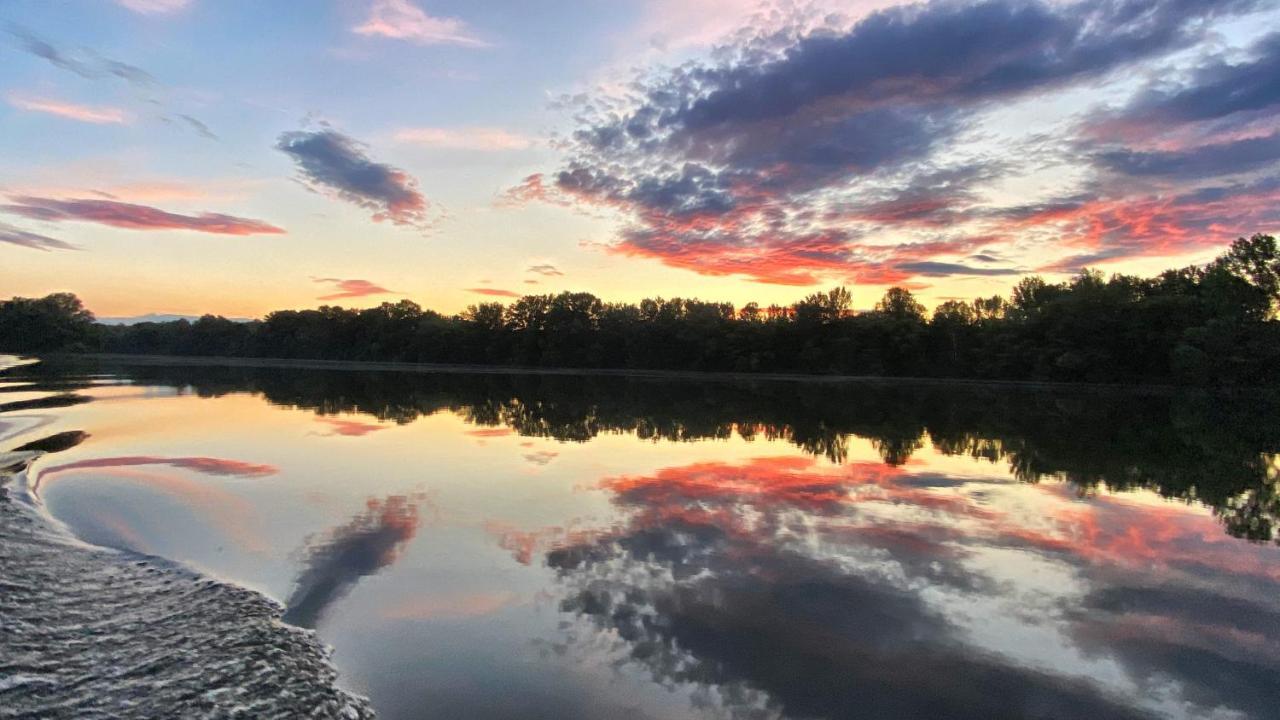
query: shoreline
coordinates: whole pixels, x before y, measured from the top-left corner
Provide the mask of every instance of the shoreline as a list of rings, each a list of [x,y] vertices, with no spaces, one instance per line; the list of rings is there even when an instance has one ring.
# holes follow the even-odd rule
[[[415,373],[420,374],[493,375],[522,375],[572,377],[612,377],[637,379],[734,383],[753,382],[808,383],[831,385],[900,385],[1066,391],[1080,393],[1120,391],[1162,395],[1178,392],[1203,392],[1221,394],[1268,392],[1273,389],[1253,387],[1211,387],[1129,383],[1099,383],[1022,380],[918,377],[867,376],[715,371],[545,367],[421,363],[390,361],[362,361],[208,356],[137,355],[117,353],[43,353],[30,356],[49,361],[84,360],[146,366],[224,367]]]

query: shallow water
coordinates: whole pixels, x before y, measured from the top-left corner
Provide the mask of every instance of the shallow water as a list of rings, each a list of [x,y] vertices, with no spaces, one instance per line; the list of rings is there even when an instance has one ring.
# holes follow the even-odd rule
[[[785,382],[741,384],[505,375],[476,376],[271,369],[44,364],[11,370],[0,383],[0,450],[40,450],[25,485],[37,509],[89,544],[156,556],[284,603],[284,619],[332,645],[341,684],[368,699],[382,718],[933,718],[1274,718],[1280,691],[1280,557],[1272,526],[1279,512],[1280,407],[1266,399],[871,384],[838,386]]]

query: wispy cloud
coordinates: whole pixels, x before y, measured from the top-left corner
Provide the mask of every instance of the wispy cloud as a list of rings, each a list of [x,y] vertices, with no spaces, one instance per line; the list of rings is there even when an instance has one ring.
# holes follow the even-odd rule
[[[555,276],[562,276],[565,274],[555,266],[548,263],[542,263],[529,266],[526,271],[548,277]]]
[[[188,114],[183,114],[179,113],[178,118],[182,120],[198,134],[207,139],[214,140],[219,140],[218,136],[204,123],[198,119]]]
[[[394,294],[395,292],[367,280],[362,279],[312,278],[314,282],[329,285],[334,292],[318,297],[319,300],[330,300],[361,297],[384,294]]]
[[[128,121],[128,117],[123,109],[107,106],[89,106],[53,99],[11,94],[6,99],[10,105],[21,110],[47,114],[87,123],[98,124],[122,124]]]
[[[476,288],[467,288],[465,291],[481,295],[496,297],[518,298],[522,296],[518,293],[508,290],[493,288],[478,287]]]
[[[58,239],[27,231],[21,229],[5,223],[0,223],[0,242],[43,251],[54,250],[77,250],[77,247]]]
[[[144,205],[97,199],[58,199],[20,195],[10,196],[11,204],[0,204],[0,212],[48,222],[78,221],[95,223],[120,228],[140,230],[185,230],[226,235],[285,234],[284,230],[263,221],[218,213],[207,212],[194,215],[183,215]]]
[[[116,0],[117,4],[134,12],[149,15],[174,13],[185,9],[191,5],[191,0]]]
[[[405,171],[390,165],[371,160],[365,152],[363,144],[335,130],[326,128],[318,131],[297,131],[282,133],[275,147],[293,159],[302,175],[302,180],[313,189],[333,191],[342,199],[372,211],[374,221],[388,220],[397,225],[414,226],[424,229],[429,225],[429,202],[417,188],[417,181]]]
[[[69,53],[19,27],[11,27],[9,31],[20,43],[21,49],[30,54],[43,59],[56,67],[76,74],[87,79],[117,78],[139,87],[148,88],[155,84],[155,79],[146,71],[136,66],[87,51]]]
[[[534,143],[533,139],[521,134],[497,128],[481,127],[453,128],[421,127],[400,129],[394,136],[397,141],[435,148],[492,151],[520,150],[530,148]]]
[[[421,44],[443,44],[470,47],[486,47],[491,44],[477,37],[461,19],[431,16],[408,0],[373,0],[367,20],[351,29],[356,33],[367,36],[378,36],[409,41]]]

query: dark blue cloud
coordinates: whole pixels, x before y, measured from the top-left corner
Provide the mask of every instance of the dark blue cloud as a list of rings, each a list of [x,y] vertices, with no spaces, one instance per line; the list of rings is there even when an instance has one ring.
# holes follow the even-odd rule
[[[958,263],[931,261],[916,261],[896,264],[894,268],[928,277],[942,277],[958,275],[999,276],[1020,275],[1023,271],[1012,268],[994,268],[974,267]]]
[[[149,87],[155,83],[154,77],[144,70],[133,65],[109,58],[103,57],[91,52],[67,53],[48,42],[30,33],[21,27],[11,26],[8,32],[17,39],[22,50],[32,55],[43,59],[56,67],[76,74],[86,79],[115,78],[123,80],[140,87]]]
[[[1203,145],[1189,149],[1169,151],[1138,151],[1127,149],[1112,150],[1097,155],[1101,164],[1108,169],[1127,175],[1193,178],[1204,178],[1250,171],[1265,167],[1280,159],[1280,132],[1268,136],[1244,139],[1228,142]]]
[[[389,220],[395,224],[423,227],[427,226],[429,202],[418,190],[416,180],[399,168],[370,160],[359,142],[331,128],[317,131],[298,131],[282,133],[275,147],[294,159],[305,183],[313,188],[333,191],[342,199],[372,211],[374,221]]]
[[[1160,85],[1149,88],[1136,97],[1112,119],[1138,126],[1155,127],[1210,120],[1234,114],[1265,110],[1280,104],[1280,33],[1274,33],[1262,39],[1252,49],[1252,58],[1245,62],[1229,64],[1219,59],[1211,60],[1194,71],[1186,83],[1174,86]]]
[[[943,182],[932,178],[953,161],[943,154],[963,131],[976,131],[979,114],[1007,103],[1109,77],[1122,69],[1144,66],[1205,40],[1216,18],[1256,9],[1257,0],[1081,0],[1068,4],[1036,0],[984,0],[980,2],[931,2],[877,11],[848,28],[764,35],[721,50],[713,62],[689,64],[642,78],[629,108],[586,100],[555,187],[568,198],[621,210],[633,219],[613,249],[712,275],[745,275],[767,282],[807,283],[821,276],[853,281],[865,259],[851,239],[868,228],[941,228],[983,218],[982,196],[972,189],[1005,174],[1010,158],[963,158],[971,176]],[[1224,174],[1268,164],[1244,144],[1209,157],[1140,157],[1133,149],[1087,147],[1074,155],[1137,173],[1179,177],[1211,168]],[[921,274],[960,272],[965,265],[914,265],[921,257],[878,258],[883,267]],[[1060,156],[1069,138],[1036,139],[1039,162],[1073,162]],[[973,275],[992,275],[1003,271],[987,268]]]

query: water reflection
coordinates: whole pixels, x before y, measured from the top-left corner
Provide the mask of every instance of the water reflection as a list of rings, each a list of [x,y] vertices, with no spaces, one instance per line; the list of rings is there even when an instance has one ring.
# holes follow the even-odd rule
[[[25,386],[64,392],[60,377],[170,389],[175,397],[68,408],[58,432],[23,447],[76,450],[37,464],[36,478],[67,477],[60,507],[69,525],[164,555],[180,548],[200,564],[286,600],[288,622],[318,628],[356,689],[369,692],[384,717],[943,718],[1266,718],[1274,715],[1280,666],[1280,566],[1274,525],[1280,517],[1280,401],[1266,396],[1224,399],[1204,395],[1055,392],[937,386],[677,383],[617,378],[431,375],[234,368],[112,367],[107,376],[50,367],[22,368]],[[162,432],[156,419],[191,416],[193,426]],[[228,540],[226,557],[200,548]],[[161,502],[120,485],[159,490]]]
[[[392,496],[383,500],[369,499],[365,508],[348,522],[309,542],[302,565],[302,570],[286,603],[285,621],[303,627],[314,628],[328,608],[352,589],[361,578],[375,574],[395,561],[401,550],[416,534],[420,523],[419,504],[423,498]]]
[[[620,660],[641,665],[663,684],[692,684],[734,717],[900,718],[905,717],[1152,717],[1168,713],[1204,718],[1224,709],[1264,718],[1274,709],[1280,666],[1279,570],[1261,547],[1241,555],[1198,516],[1179,509],[1137,508],[1113,501],[1078,506],[1050,492],[1034,513],[994,508],[985,501],[998,487],[884,466],[823,467],[798,458],[764,458],[740,465],[705,463],[664,469],[652,475],[608,478],[600,483],[629,514],[628,523],[577,542],[557,539],[544,557],[564,585],[560,609],[587,619],[590,627],[621,639]],[[1038,670],[1035,655],[1002,642],[1002,635],[1062,635],[1060,646],[1080,648],[1081,656]],[[1000,573],[986,566],[992,556],[1009,565],[1062,570],[1064,597],[1047,603],[1037,576]],[[1103,685],[1091,681],[1091,657],[1120,660],[1123,676]],[[962,614],[974,613],[1001,631],[984,641]],[[570,632],[565,652],[580,640]]]

